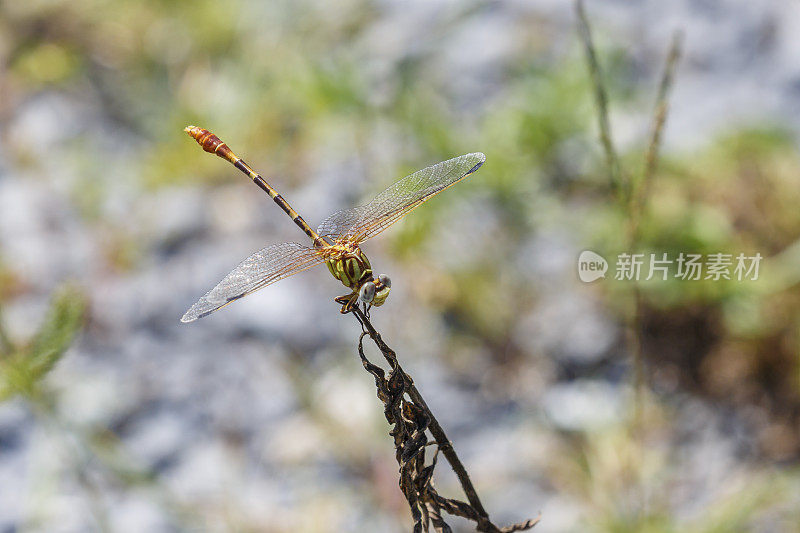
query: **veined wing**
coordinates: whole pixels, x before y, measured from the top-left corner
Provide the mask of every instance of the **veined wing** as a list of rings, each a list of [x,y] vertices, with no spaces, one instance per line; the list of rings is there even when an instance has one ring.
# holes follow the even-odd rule
[[[339,211],[326,218],[316,231],[322,236],[334,240],[345,237],[356,242],[361,242],[378,234],[412,210],[448,187],[456,183],[477,170],[486,159],[483,153],[477,152],[460,156],[423,169],[401,179],[382,192],[369,203],[357,207]]]
[[[297,243],[283,243],[267,247],[251,255],[242,262],[212,289],[197,301],[182,317],[181,322],[190,322],[203,317],[238,299],[275,282],[324,262],[324,255],[319,251]]]

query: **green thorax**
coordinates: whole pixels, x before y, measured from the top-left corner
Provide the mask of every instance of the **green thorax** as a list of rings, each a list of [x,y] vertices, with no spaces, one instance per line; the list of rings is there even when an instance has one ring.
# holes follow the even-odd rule
[[[348,288],[355,289],[359,287],[364,280],[372,279],[372,271],[370,263],[367,257],[359,248],[354,251],[355,252],[343,254],[337,257],[332,257],[328,259],[326,263],[330,271],[334,277],[342,282]]]

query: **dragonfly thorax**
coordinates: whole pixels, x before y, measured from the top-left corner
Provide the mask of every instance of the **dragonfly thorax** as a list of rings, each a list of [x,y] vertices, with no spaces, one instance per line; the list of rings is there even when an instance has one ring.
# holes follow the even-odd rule
[[[334,277],[339,280],[347,287],[352,289],[356,289],[362,285],[365,281],[372,279],[372,271],[370,263],[365,254],[356,246],[333,245],[332,253],[327,260],[327,266]]]
[[[331,247],[331,253],[326,261],[328,267],[332,275],[353,291],[353,298],[360,294],[365,294],[369,295],[367,303],[376,306],[382,305],[388,296],[390,289],[390,283],[384,283],[381,277],[375,279],[369,260],[357,245],[350,243],[345,244],[336,244]],[[365,285],[373,285],[367,291],[363,290]]]

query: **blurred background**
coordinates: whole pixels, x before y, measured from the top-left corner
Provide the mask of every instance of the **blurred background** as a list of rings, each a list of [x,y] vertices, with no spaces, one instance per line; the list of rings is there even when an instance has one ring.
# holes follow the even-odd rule
[[[625,231],[631,211],[612,194],[598,133],[593,90],[570,1],[276,1],[32,0],[0,4],[0,532],[164,531],[321,532],[410,531],[411,517],[397,485],[397,465],[382,408],[356,354],[359,326],[332,301],[343,289],[323,267],[287,279],[188,326],[178,323],[184,311],[247,255],[269,244],[305,238],[267,197],[227,163],[203,152],[181,129],[191,123],[211,129],[271,182],[313,227],[335,209],[356,205],[412,171],[472,150],[487,153],[485,167],[363,247],[377,272],[391,275],[393,293],[372,317],[452,439],[494,521],[506,524],[543,513],[536,531],[800,531],[800,158],[800,4],[762,0],[588,1],[587,9],[609,93],[612,133],[628,176],[641,174],[659,78],[674,30],[684,30],[684,54],[677,68],[660,163],[645,199],[636,252],[762,254],[759,281],[669,281],[634,284],[610,279],[581,284],[576,273],[577,254],[588,248],[610,259],[631,248]],[[440,494],[463,499],[454,476],[440,463],[435,480]],[[639,352],[644,370],[637,386],[634,360]],[[473,531],[469,522],[453,519],[456,531]]]

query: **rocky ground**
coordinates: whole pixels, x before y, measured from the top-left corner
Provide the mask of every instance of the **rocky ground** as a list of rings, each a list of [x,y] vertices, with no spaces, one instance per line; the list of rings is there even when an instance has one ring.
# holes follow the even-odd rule
[[[53,91],[23,101],[3,127],[6,141],[0,149],[0,251],[23,289],[2,308],[6,327],[17,340],[31,336],[44,314],[51,291],[66,279],[77,279],[87,290],[91,308],[86,329],[47,381],[58,401],[50,414],[18,398],[0,406],[0,532],[151,531],[407,531],[410,521],[395,480],[396,466],[372,380],[362,369],[355,350],[359,329],[353,318],[339,315],[332,298],[342,291],[323,269],[307,272],[243,300],[210,317],[185,326],[177,321],[187,307],[246,255],[270,243],[303,238],[289,222],[231,169],[231,183],[206,190],[192,185],[145,189],[134,179],[141,170],[137,136],[118,130],[97,102]],[[645,488],[677,525],[692,529],[734,501],[751,510],[782,482],[798,504],[797,480],[770,478],[776,467],[757,462],[747,419],[679,391],[652,408],[659,418],[644,447],[631,445],[624,426],[630,394],[619,326],[587,287],[574,281],[573,264],[581,247],[572,235],[546,228],[527,237],[504,275],[519,274],[538,293],[512,333],[519,352],[510,363],[501,352],[453,340],[459,325],[408,289],[424,275],[418,263],[399,259],[384,240],[365,246],[376,269],[393,277],[393,291],[386,307],[373,312],[375,323],[404,362],[464,460],[492,516],[504,524],[542,513],[541,531],[578,531],[602,512],[623,517],[628,510],[614,495],[636,503],[635,489],[618,486],[619,457],[641,456],[649,476]],[[800,75],[795,59],[800,45],[800,6],[774,2],[607,2],[588,2],[601,46],[630,47],[638,62],[628,81],[650,93],[673,29],[685,31],[685,54],[675,86],[665,145],[674,153],[694,149],[721,131],[758,119],[799,127]],[[461,97],[472,105],[489,106],[502,95],[492,84],[497,65],[514,58],[519,40],[534,26],[554,62],[576,46],[573,13],[565,1],[493,3],[437,42],[441,70],[465,81]],[[474,217],[481,193],[469,193],[446,207],[452,237],[435,238],[415,254],[444,270],[452,263],[482,260],[473,251],[491,247],[493,238]],[[433,24],[450,5],[419,2],[387,7],[366,39],[388,63],[421,27]],[[283,193],[311,221],[341,206],[342,175],[363,175],[362,161],[337,158],[334,165],[320,164],[306,183]],[[611,115],[621,145],[635,144],[647,129],[647,116],[621,105]],[[77,131],[93,140],[104,161],[102,174],[71,156]],[[796,531],[777,509],[752,514],[754,531]],[[93,193],[87,179],[103,182],[99,216],[85,213],[80,195]],[[455,479],[440,467],[439,492],[457,495]],[[357,178],[345,178],[347,185],[368,190]],[[99,439],[110,457],[95,457]],[[187,166],[206,157],[198,150]]]

